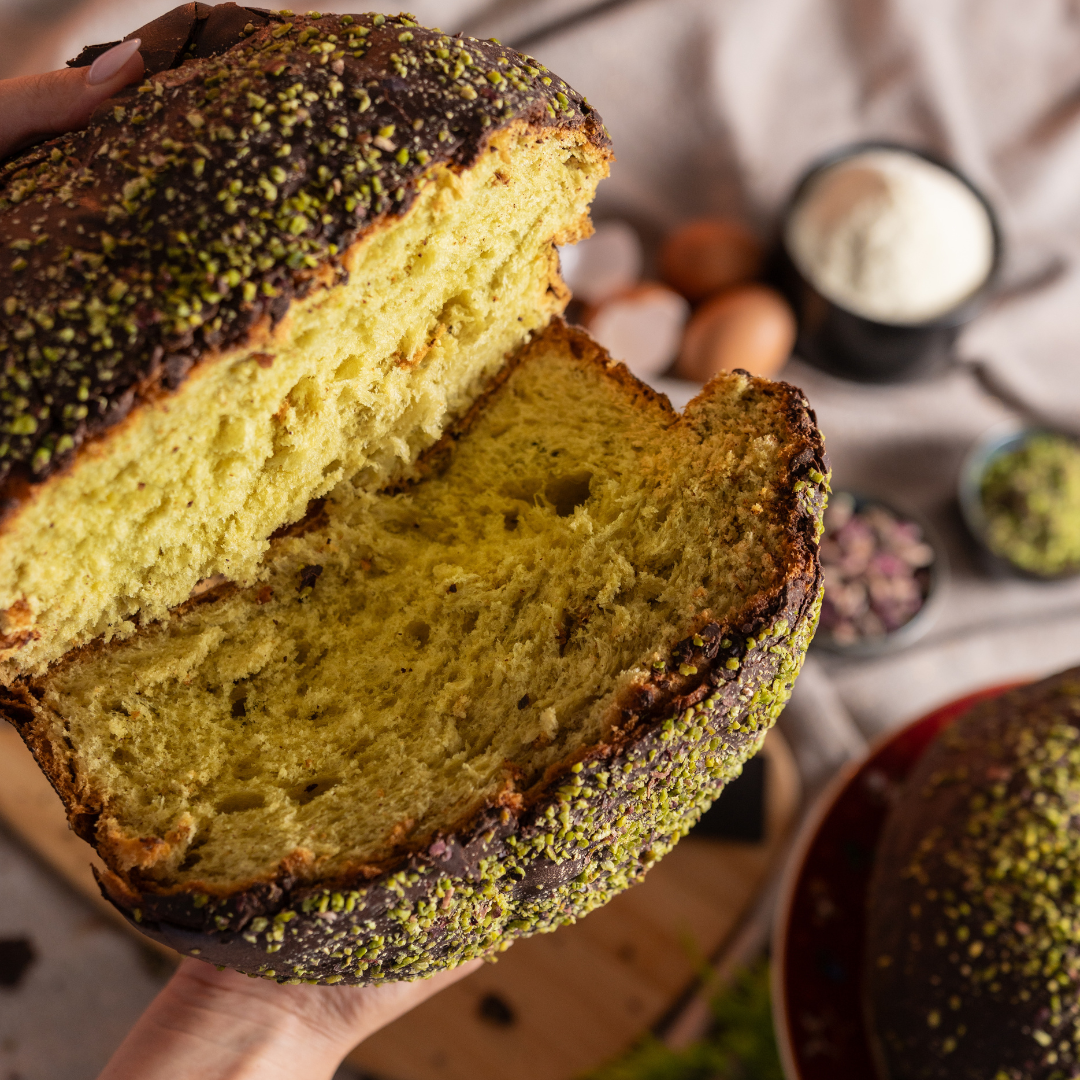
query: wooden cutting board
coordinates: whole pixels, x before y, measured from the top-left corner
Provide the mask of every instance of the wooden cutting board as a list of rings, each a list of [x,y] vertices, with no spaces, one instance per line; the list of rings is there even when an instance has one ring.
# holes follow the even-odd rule
[[[352,1063],[389,1080],[567,1080],[620,1054],[688,996],[708,963],[722,953],[755,900],[794,823],[800,795],[797,768],[780,734],[772,731],[762,752],[766,760],[764,840],[754,843],[687,837],[650,872],[646,880],[577,924],[521,942],[463,982],[452,987],[365,1042],[349,1057]],[[98,856],[69,829],[59,800],[13,729],[0,722],[0,818],[24,842],[106,916],[134,934],[138,934],[100,894],[90,869]]]

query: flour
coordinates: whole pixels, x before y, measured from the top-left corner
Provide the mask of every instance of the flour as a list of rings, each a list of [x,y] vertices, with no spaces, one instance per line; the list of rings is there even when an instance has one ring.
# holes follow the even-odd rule
[[[828,299],[856,314],[885,323],[913,325],[949,313],[983,284],[991,270],[994,256],[993,226],[985,206],[965,184],[948,171],[907,151],[887,149],[863,152],[827,168],[813,180],[790,215],[785,234],[786,247],[801,273]]]

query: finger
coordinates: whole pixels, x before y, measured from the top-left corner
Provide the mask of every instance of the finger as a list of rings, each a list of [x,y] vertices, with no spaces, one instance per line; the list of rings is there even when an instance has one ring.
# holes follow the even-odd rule
[[[317,1002],[327,1014],[332,1009],[333,1020],[344,1028],[345,1034],[355,1045],[444,989],[467,976],[482,966],[483,960],[476,960],[450,970],[441,972],[427,979],[365,988],[343,988],[337,991],[323,991],[322,996],[328,1000]],[[309,1024],[319,1018],[309,1014]]]
[[[95,108],[124,87],[142,77],[145,65],[138,51],[140,39],[132,39],[119,44],[100,56],[90,68],[69,68],[43,74],[0,81],[0,158],[40,138],[81,128],[86,125]]]

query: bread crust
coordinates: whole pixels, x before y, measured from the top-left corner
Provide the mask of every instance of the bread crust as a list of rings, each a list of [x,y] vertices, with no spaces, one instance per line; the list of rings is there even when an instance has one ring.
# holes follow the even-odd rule
[[[0,165],[0,244],[14,256],[0,262],[0,345],[7,361],[0,384],[0,518],[17,511],[45,478],[74,465],[81,447],[121,424],[138,406],[174,393],[200,365],[259,344],[298,300],[347,278],[357,244],[405,215],[433,169],[468,170],[487,149],[493,135],[516,123],[545,136],[564,131],[609,159],[610,143],[599,117],[582,97],[536,62],[492,42],[447,37],[401,16],[292,16],[250,9],[250,28],[235,45],[228,34],[175,50],[174,64],[99,106],[87,128],[34,146]],[[192,3],[177,11],[201,27],[210,8]]]
[[[656,663],[654,650],[640,660],[652,672],[628,689],[612,709],[603,740],[554,765],[526,791],[509,781],[497,797],[446,831],[398,846],[383,862],[350,867],[324,880],[313,880],[303,852],[296,852],[267,878],[215,889],[205,885],[164,886],[139,873],[139,852],[116,847],[104,828],[102,800],[67,765],[63,749],[49,744],[40,682],[26,677],[0,693],[0,713],[17,727],[64,802],[74,829],[97,847],[111,868],[98,878],[104,893],[141,931],[187,954],[275,979],[366,984],[418,977],[507,947],[516,938],[571,922],[640,879],[650,864],[672,846],[755,751],[785,703],[816,625],[822,582],[817,550],[829,470],[814,414],[797,388],[744,376],[755,392],[773,397],[788,426],[784,511],[776,526],[785,530],[792,552],[783,580],[725,621],[713,620],[703,599],[697,624]],[[672,425],[691,424],[708,388],[680,415],[581,332],[559,323],[524,352],[560,343],[669,414]],[[483,401],[417,463],[416,478],[422,478],[483,407]]]

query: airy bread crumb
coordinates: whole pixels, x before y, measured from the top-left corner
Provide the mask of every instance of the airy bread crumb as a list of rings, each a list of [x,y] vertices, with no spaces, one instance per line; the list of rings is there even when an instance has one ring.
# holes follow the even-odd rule
[[[743,620],[810,558],[788,524],[794,512],[790,456],[794,445],[789,388],[733,373],[715,380],[681,417],[580,335],[556,326],[535,342],[466,426],[424,458],[414,478],[389,491],[347,481],[336,488],[307,529],[274,541],[261,586],[196,602],[125,642],[85,649],[32,683],[39,707],[37,736],[75,777],[80,813],[96,815],[95,840],[110,866],[159,885],[226,889],[272,875],[287,861],[294,875],[319,878],[388,859],[496,801],[524,797],[560,761],[605,737],[617,703],[652,674],[652,664],[703,621]]]

